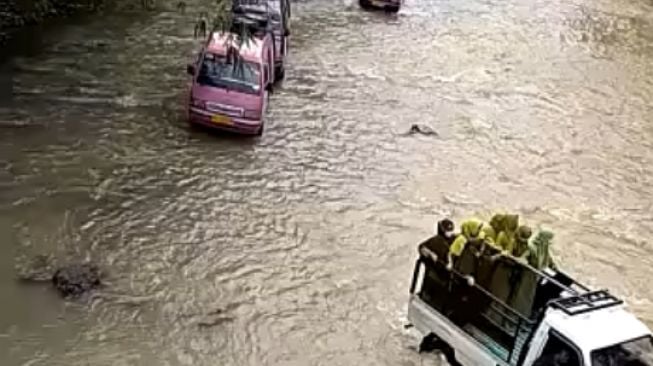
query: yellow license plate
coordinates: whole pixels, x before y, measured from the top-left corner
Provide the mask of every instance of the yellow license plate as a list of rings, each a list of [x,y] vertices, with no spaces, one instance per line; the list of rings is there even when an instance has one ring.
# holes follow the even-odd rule
[[[230,124],[232,123],[231,118],[221,115],[214,115],[210,118],[213,123],[220,124]]]

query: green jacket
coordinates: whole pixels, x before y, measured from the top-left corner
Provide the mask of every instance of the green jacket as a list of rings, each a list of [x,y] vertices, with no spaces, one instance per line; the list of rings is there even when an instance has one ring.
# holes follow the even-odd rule
[[[495,214],[490,221],[490,224],[493,228],[496,234],[495,246],[501,249],[512,253],[515,247],[515,232],[517,231],[519,223],[519,216],[510,214]]]
[[[557,267],[552,258],[550,252],[550,246],[554,235],[551,231],[545,230],[540,230],[537,234],[529,243],[529,249],[528,260],[529,264],[537,269],[541,270],[548,267],[549,268],[556,269]]]

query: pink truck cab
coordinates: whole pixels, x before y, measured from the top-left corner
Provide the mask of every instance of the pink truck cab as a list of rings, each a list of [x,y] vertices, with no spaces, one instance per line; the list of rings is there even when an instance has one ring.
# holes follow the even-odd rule
[[[395,13],[399,11],[401,6],[402,0],[359,0],[361,8],[366,9],[374,9],[372,8],[382,9],[386,11],[393,12]]]
[[[274,51],[271,35],[239,42],[233,33],[214,32],[203,47],[196,62],[187,66],[187,71],[192,77],[192,84],[189,97],[188,118],[190,123],[197,124],[238,133],[261,135],[264,128],[264,119],[274,79]]]

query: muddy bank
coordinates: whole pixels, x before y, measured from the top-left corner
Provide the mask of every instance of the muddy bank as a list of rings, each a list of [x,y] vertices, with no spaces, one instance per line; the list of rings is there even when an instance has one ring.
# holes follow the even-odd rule
[[[13,33],[23,28],[40,24],[48,20],[64,18],[79,13],[95,11],[104,7],[105,0],[79,0],[75,1],[59,0],[0,0],[0,47],[7,43]]]

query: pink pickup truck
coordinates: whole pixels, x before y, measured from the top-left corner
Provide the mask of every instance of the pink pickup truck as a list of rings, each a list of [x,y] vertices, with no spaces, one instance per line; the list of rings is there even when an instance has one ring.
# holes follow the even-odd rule
[[[187,66],[187,71],[192,77],[188,111],[189,122],[234,132],[255,135],[262,135],[264,127],[264,117],[268,103],[268,97],[274,81],[274,55],[273,42],[270,34],[239,43],[233,33],[216,32],[211,35],[202,49],[196,63]]]
[[[402,0],[359,0],[359,3],[362,9],[369,9],[376,8],[385,10],[391,12],[395,12],[395,13],[399,11],[401,6]]]

